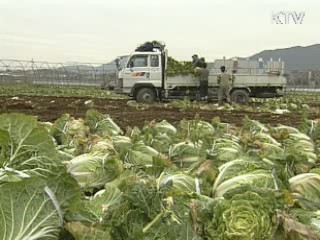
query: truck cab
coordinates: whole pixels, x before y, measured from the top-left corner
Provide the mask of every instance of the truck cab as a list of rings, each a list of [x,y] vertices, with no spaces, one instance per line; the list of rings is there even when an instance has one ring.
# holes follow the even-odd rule
[[[161,54],[158,52],[134,52],[130,57],[125,67],[121,70],[119,78],[119,83],[118,87],[122,89],[124,93],[130,93],[139,85],[145,85],[143,86],[149,85],[153,87],[161,87],[161,81],[159,82],[161,78]]]
[[[161,97],[161,93],[164,88],[166,66],[167,52],[163,44],[154,44],[147,49],[144,49],[144,51],[137,51],[139,48],[134,52],[130,55],[124,67],[119,71],[117,88],[123,93],[127,94],[135,99],[139,102],[152,103],[158,98],[159,100]]]

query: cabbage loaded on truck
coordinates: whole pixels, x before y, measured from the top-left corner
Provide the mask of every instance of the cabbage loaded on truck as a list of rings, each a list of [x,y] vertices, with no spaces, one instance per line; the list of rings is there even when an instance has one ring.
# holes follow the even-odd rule
[[[190,72],[189,74],[180,74],[172,75],[168,70],[168,52],[163,44],[156,42],[149,42],[137,48],[130,56],[124,65],[119,71],[116,88],[117,92],[127,94],[132,97],[138,102],[145,103],[150,103],[167,99],[184,99],[186,96],[192,100],[197,100],[199,95],[199,82],[196,76]],[[252,97],[268,98],[273,97],[278,97],[282,95],[285,89],[287,81],[283,74],[283,70],[278,66],[283,66],[283,64],[278,64],[276,69],[271,67],[268,69],[262,69],[246,71],[237,71],[233,69],[226,68],[234,76],[234,83],[230,93],[232,100],[239,102],[246,102]],[[218,71],[215,69],[210,69],[208,92],[208,99],[216,98],[219,86],[217,80]]]

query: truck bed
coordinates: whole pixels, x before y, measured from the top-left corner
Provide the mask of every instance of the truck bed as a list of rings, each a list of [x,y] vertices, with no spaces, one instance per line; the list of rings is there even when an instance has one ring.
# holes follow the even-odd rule
[[[285,77],[281,75],[265,74],[235,74],[234,87],[235,88],[259,87],[281,87],[285,86],[287,81]],[[173,89],[176,87],[198,87],[199,83],[196,78],[192,75],[177,75],[179,76],[167,77],[166,85],[166,89]],[[217,74],[211,74],[209,77],[209,87],[218,87],[217,78]]]

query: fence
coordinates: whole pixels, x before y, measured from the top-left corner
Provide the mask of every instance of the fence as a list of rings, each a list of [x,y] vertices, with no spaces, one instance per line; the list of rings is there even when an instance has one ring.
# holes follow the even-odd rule
[[[58,85],[77,86],[90,86],[107,87],[116,85],[117,67],[115,63],[108,64],[88,63],[58,63],[34,61],[26,61],[7,59],[0,59],[0,84],[17,84],[21,83],[28,84]],[[287,75],[288,82],[287,89],[292,92],[297,92],[297,94],[302,91],[309,92],[313,92],[318,95],[320,91],[320,71],[292,71]],[[256,69],[238,69],[237,74],[259,74]],[[209,63],[212,69],[211,72],[220,72],[220,69],[213,69]]]
[[[293,71],[289,74],[288,79],[288,88],[292,90],[293,91],[310,91],[319,92],[320,90],[320,71]]]
[[[117,68],[115,63],[109,64],[78,63],[57,63],[15,60],[9,59],[0,59],[0,84],[15,84],[19,83],[30,84],[68,85],[81,86],[95,86],[106,87],[114,85],[116,80]]]

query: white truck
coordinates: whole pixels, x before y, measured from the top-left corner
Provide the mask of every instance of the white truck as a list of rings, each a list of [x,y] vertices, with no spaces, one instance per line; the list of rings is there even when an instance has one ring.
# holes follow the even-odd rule
[[[198,99],[199,93],[199,81],[192,75],[180,75],[170,77],[166,75],[168,51],[163,46],[155,46],[151,49],[136,51],[129,56],[124,66],[119,69],[116,90],[119,93],[127,94],[132,97],[138,102],[145,103],[152,103],[158,100],[173,99],[183,99],[188,96],[191,100]],[[240,74],[234,74],[234,84],[230,93],[233,101],[242,102],[247,102],[250,97],[277,97],[282,95],[285,89],[287,81],[280,70],[271,72]],[[208,91],[208,99],[216,98],[219,86],[217,80],[217,71],[210,71]]]

